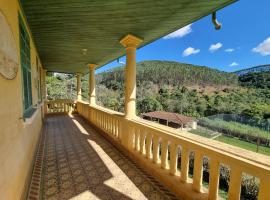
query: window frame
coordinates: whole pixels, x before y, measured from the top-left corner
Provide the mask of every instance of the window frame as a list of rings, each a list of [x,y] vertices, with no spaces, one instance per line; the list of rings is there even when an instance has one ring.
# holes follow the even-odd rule
[[[23,109],[23,118],[27,118],[31,116],[34,112],[33,104],[32,87],[32,79],[31,58],[31,48],[30,37],[24,22],[19,12],[19,31],[20,51],[20,57],[21,69],[22,85],[22,89]]]

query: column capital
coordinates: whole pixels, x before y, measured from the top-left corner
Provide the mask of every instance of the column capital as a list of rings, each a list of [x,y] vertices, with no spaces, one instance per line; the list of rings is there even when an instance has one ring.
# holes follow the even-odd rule
[[[89,70],[93,70],[99,65],[95,64],[91,63],[92,64],[88,64],[88,66]]]
[[[140,45],[143,41],[143,40],[133,35],[129,34],[127,35],[123,38],[120,41],[121,44],[125,47],[136,47]]]

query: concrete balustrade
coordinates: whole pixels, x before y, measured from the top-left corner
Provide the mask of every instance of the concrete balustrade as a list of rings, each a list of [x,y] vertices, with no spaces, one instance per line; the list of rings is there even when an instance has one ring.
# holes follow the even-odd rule
[[[71,100],[54,100],[50,101],[45,101],[44,105],[44,110],[45,114],[49,114],[66,113],[70,113],[74,111],[76,106],[75,101]]]
[[[254,153],[214,141],[210,141],[198,136],[189,136],[187,133],[182,135],[170,128],[163,126],[137,118],[135,119],[126,119],[123,114],[97,106],[90,106],[86,103],[78,102],[77,107],[78,113],[83,116],[91,123],[103,131],[117,142],[118,145],[122,146],[130,157],[140,164],[148,171],[184,199],[201,199],[218,200],[218,196],[220,164],[230,167],[230,182],[228,196],[230,200],[240,199],[241,190],[242,172],[260,179],[260,186],[258,199],[263,200],[270,199],[270,190],[268,189],[270,182],[270,162],[268,157]],[[202,187],[203,158],[205,157],[209,158],[209,189]],[[194,151],[194,159],[193,180],[188,177],[189,163],[189,153]],[[181,166],[177,165],[181,160]],[[88,113],[84,112],[88,109]],[[129,142],[124,141],[129,139]]]

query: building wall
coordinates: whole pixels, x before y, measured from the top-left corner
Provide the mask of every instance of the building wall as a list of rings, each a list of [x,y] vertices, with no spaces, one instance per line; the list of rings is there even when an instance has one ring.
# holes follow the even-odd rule
[[[26,120],[22,119],[23,113],[23,105],[22,76],[20,63],[18,69],[18,72],[15,78],[10,81],[0,74],[0,199],[11,200],[21,199],[25,197],[29,179],[31,173],[33,160],[42,125],[41,106],[38,102],[37,74],[36,59],[37,54],[32,38],[30,43],[31,53],[31,61],[32,95],[33,105],[37,105],[37,109],[32,117]],[[17,0],[0,0],[0,12],[2,12],[6,18],[14,36],[20,62],[20,45],[18,12],[21,13],[20,6]],[[29,34],[31,36],[30,31]]]

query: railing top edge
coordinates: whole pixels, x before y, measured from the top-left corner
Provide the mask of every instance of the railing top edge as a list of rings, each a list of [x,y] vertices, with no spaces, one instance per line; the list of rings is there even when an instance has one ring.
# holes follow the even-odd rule
[[[137,119],[132,119],[131,121],[147,127],[148,128],[153,129],[164,134],[170,139],[170,137],[174,138],[176,140],[180,140],[200,147],[198,148],[203,148],[207,150],[212,151],[218,154],[228,156],[239,161],[247,162],[258,167],[263,168],[269,171],[270,169],[270,157],[265,155],[260,154],[243,149],[233,146],[224,143],[199,136],[191,134],[186,131],[181,131],[181,133],[180,133],[172,128],[152,122],[147,122],[149,121],[139,118],[135,118]]]
[[[92,108],[100,111],[105,112],[109,114],[117,115],[122,117],[125,115],[123,113],[119,112],[106,108],[105,108],[101,106],[96,105],[94,106],[89,106]]]
[[[80,103],[89,105],[89,102],[82,100],[76,100],[76,103]]]
[[[67,99],[58,99],[54,100],[47,100],[44,102],[48,103],[61,102],[66,102],[71,103],[69,102],[75,103],[76,101],[77,100]]]

